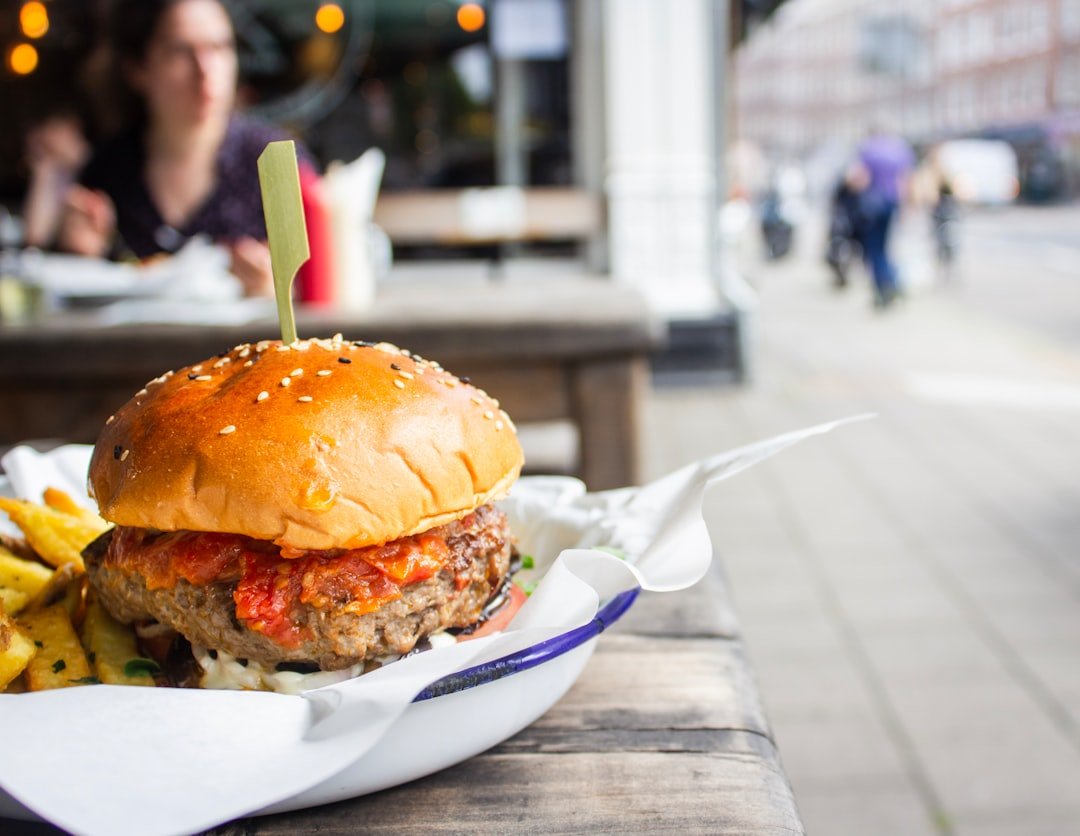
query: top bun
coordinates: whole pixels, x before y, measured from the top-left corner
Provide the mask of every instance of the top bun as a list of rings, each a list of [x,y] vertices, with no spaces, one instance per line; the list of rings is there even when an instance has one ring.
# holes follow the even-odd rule
[[[195,530],[242,534],[297,549],[356,548],[379,544],[453,521],[506,494],[520,472],[524,458],[511,421],[492,397],[424,360],[388,344],[354,343],[337,338],[304,340],[285,346],[276,340],[238,346],[230,352],[153,380],[107,422],[94,449],[89,480],[102,515],[116,524],[163,530]]]

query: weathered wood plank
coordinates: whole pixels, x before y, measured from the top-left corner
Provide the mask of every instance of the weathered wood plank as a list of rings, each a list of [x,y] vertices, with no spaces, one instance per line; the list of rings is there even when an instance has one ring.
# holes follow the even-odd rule
[[[519,733],[527,739],[534,729],[568,728],[573,729],[734,729],[768,735],[768,727],[741,643],[719,639],[682,639],[620,635],[603,635],[582,677],[559,703],[531,728]]]
[[[610,752],[561,754],[489,754],[413,783],[356,800],[266,819],[250,819],[213,832],[218,836],[240,833],[256,836],[283,834],[339,834],[363,832],[386,834],[446,833],[493,834],[579,834],[588,833],[803,834],[790,789],[773,752],[768,757],[752,752],[714,754]]]

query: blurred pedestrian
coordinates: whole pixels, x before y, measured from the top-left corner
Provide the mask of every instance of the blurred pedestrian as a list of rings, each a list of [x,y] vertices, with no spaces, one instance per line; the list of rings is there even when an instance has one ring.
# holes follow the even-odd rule
[[[848,286],[850,266],[861,255],[863,230],[860,204],[861,192],[866,184],[859,179],[862,172],[854,165],[847,170],[837,183],[830,198],[828,238],[826,248],[826,260],[833,272],[833,286],[841,290]]]
[[[949,181],[943,178],[939,185],[937,197],[931,213],[935,252],[939,277],[947,280],[952,278],[956,255],[959,220],[959,207]]]
[[[875,290],[875,306],[888,307],[898,295],[898,284],[896,268],[889,255],[889,243],[891,231],[906,188],[907,177],[915,162],[914,155],[909,145],[902,138],[877,127],[859,147],[858,158],[869,180],[860,197],[860,208],[864,224],[863,237],[864,257],[872,273]]]

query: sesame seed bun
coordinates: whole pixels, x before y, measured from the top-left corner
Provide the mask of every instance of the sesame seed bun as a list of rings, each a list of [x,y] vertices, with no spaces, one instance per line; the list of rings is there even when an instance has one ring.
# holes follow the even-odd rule
[[[462,518],[474,509],[506,494],[520,472],[524,458],[512,423],[493,398],[438,367],[389,345],[356,344],[338,339],[300,341],[284,347],[277,340],[239,346],[226,354],[154,379],[110,419],[99,437],[91,462],[90,485],[103,517],[120,525],[171,531],[183,529],[241,534],[297,549],[357,548],[383,543]]]

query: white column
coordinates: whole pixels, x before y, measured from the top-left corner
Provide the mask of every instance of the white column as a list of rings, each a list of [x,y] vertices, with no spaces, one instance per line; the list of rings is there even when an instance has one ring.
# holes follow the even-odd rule
[[[714,89],[712,0],[604,0],[604,30],[607,143],[606,191],[608,196],[611,275],[616,280],[639,288],[659,312],[671,318],[712,316],[722,307],[712,277],[712,251],[715,220]]]

